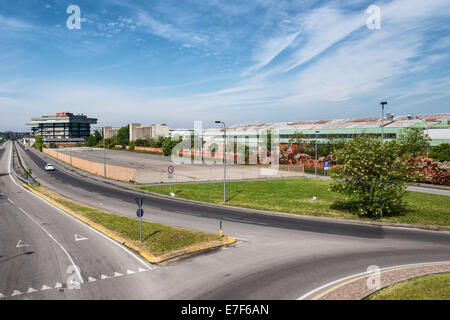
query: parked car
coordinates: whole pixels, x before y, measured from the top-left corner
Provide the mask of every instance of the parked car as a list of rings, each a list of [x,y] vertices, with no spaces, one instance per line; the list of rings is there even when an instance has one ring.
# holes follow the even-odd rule
[[[93,151],[93,149],[91,148],[87,149],[90,151]]]
[[[54,171],[55,169],[53,165],[51,164],[46,164],[45,169],[47,171]]]
[[[26,151],[28,151],[28,148],[26,147],[23,149]]]

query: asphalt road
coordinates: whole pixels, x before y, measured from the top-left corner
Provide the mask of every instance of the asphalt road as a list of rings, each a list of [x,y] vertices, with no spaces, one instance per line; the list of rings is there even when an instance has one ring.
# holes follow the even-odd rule
[[[142,194],[86,179],[65,171],[57,166],[54,172],[44,172],[45,161],[33,151],[19,148],[24,161],[41,183],[74,200],[125,215],[134,216],[136,210],[135,197],[144,197],[145,220],[217,233],[219,219],[223,217],[225,234],[238,237],[240,241],[234,246],[213,251],[207,254],[178,259],[161,264],[156,270],[146,273],[146,277],[151,279],[152,286],[147,293],[151,298],[170,299],[174,298],[189,299],[195,298],[236,299],[295,299],[307,292],[326,283],[351,274],[365,271],[369,265],[384,267],[400,264],[450,260],[450,233],[403,228],[395,228],[316,220],[305,217],[293,217],[288,215],[264,214],[233,208],[225,208]]]
[[[116,243],[58,209],[36,197],[22,187],[9,174],[9,165],[11,142],[0,147],[0,298],[5,299],[105,299],[148,298],[146,287],[150,285],[144,274],[153,271],[154,267]]]

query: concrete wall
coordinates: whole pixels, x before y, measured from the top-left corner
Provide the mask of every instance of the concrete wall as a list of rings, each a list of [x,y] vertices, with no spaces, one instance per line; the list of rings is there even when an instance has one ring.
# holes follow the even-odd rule
[[[43,152],[56,159],[72,165],[72,166],[90,173],[100,176],[104,177],[104,164],[90,161],[82,159],[75,157],[70,158],[70,155],[65,154],[49,149],[43,149]],[[110,179],[127,182],[136,182],[136,169],[116,166],[106,164],[106,177]]]

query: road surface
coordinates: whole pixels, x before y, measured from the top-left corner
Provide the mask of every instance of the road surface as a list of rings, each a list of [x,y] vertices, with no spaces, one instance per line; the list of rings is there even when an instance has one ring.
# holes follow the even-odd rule
[[[224,233],[240,239],[235,246],[215,250],[205,254],[178,259],[160,264],[158,268],[144,275],[152,284],[147,293],[149,298],[171,299],[295,299],[324,284],[348,275],[366,271],[368,266],[375,265],[382,267],[404,264],[450,260],[450,233],[402,228],[385,227],[316,220],[305,217],[259,213],[237,208],[225,208],[150,195],[144,195],[145,220],[210,232],[217,232],[220,218],[224,220]],[[103,209],[130,216],[135,216],[136,205],[133,199],[143,194],[94,181],[66,172],[57,166],[55,172],[44,172],[45,161],[34,151],[26,151],[19,149],[26,166],[30,166],[38,180],[68,198]]]

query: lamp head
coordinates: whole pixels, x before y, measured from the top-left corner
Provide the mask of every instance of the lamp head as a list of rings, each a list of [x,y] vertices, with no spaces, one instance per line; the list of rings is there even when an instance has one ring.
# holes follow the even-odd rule
[[[388,103],[384,101],[380,103],[382,106],[386,105]]]

